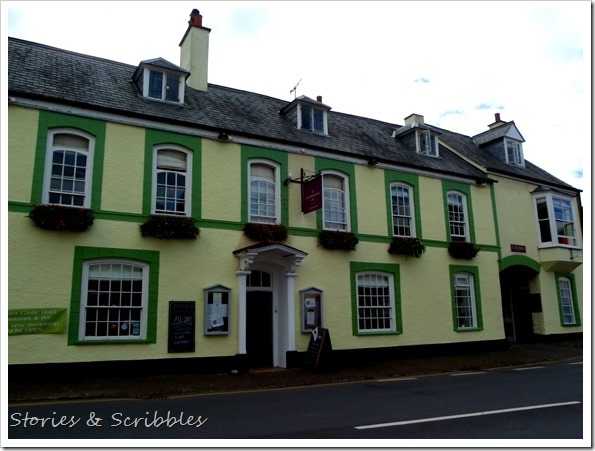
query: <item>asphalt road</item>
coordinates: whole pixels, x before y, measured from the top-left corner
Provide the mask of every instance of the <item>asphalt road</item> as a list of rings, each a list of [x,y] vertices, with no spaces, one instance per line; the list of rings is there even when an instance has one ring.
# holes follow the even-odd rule
[[[304,445],[338,446],[341,439],[349,439],[349,446],[378,446],[374,439],[384,439],[382,446],[397,438],[400,447],[408,439],[439,440],[433,444],[442,447],[448,439],[489,439],[491,444],[497,439],[579,439],[590,436],[590,431],[583,431],[583,366],[579,360],[515,368],[506,368],[474,373],[458,373],[303,388],[192,396],[157,400],[129,400],[20,405],[11,405],[8,409],[8,446],[22,443],[11,439],[132,439],[151,440],[150,445],[177,446],[182,442],[172,443],[172,439],[190,440],[190,446],[201,446],[223,440],[230,446],[247,446],[249,438],[256,443],[270,443],[268,439],[277,439],[280,446],[300,446],[299,438]],[[96,442],[91,446],[103,446],[104,442]]]

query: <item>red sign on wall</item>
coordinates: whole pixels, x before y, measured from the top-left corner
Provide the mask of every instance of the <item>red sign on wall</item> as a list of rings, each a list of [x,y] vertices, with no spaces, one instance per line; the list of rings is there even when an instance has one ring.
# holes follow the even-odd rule
[[[316,210],[322,208],[322,177],[319,176],[302,183],[302,213],[308,213]]]
[[[526,253],[526,246],[522,245],[514,244],[512,244],[510,245],[512,253],[513,252],[524,253]]]

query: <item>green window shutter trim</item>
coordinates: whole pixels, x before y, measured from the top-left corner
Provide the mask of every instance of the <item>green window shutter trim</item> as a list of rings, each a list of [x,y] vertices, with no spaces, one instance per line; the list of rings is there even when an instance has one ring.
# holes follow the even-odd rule
[[[243,225],[249,220],[248,207],[248,182],[249,178],[248,169],[248,161],[254,159],[269,160],[279,165],[280,175],[279,173],[280,188],[280,203],[281,223],[287,226],[289,217],[288,210],[288,188],[284,182],[288,177],[288,154],[285,152],[251,146],[247,145],[243,145],[241,149],[241,221]]]
[[[449,272],[451,292],[451,297],[453,328],[455,332],[470,332],[483,330],[483,325],[482,308],[480,287],[479,268],[475,266],[457,265],[449,265]],[[457,328],[457,315],[456,302],[454,278],[454,273],[467,273],[473,276],[473,285],[475,297],[475,307],[477,318],[477,328],[461,329]]]
[[[560,319],[560,323],[562,327],[574,327],[581,326],[581,320],[576,287],[575,278],[574,274],[570,273],[555,273],[556,287],[556,292],[558,301],[559,315]],[[563,317],[564,316],[563,311],[562,300],[560,294],[560,290],[559,279],[563,277],[569,279],[570,281],[571,290],[573,306],[575,317],[575,322],[572,324],[565,324]]]
[[[419,185],[419,179],[418,175],[394,171],[384,170],[385,180],[385,191],[387,210],[387,222],[389,237],[393,237],[392,201],[390,188],[392,184],[401,182],[412,187],[413,191],[413,201],[415,217],[414,217],[416,236],[419,239],[423,239],[420,202]]]
[[[400,273],[400,268],[398,264],[357,262],[350,262],[351,301],[352,307],[352,334],[355,336],[380,335],[403,334],[403,325],[401,307],[401,296]],[[394,306],[395,324],[396,330],[391,332],[375,332],[363,333],[358,331],[358,310],[357,287],[357,272],[372,271],[390,273],[393,277]]]
[[[170,132],[152,129],[146,129],[145,134],[145,154],[144,169],[143,192],[143,202],[142,211],[144,216],[150,215],[152,210],[152,188],[153,166],[153,151],[155,146],[160,145],[174,144],[189,150],[192,154],[192,173],[190,176],[192,180],[192,193],[191,201],[192,209],[191,214],[193,218],[197,220],[201,218],[201,192],[202,142],[201,138]]]
[[[43,196],[43,186],[47,145],[47,139],[49,130],[56,128],[70,128],[80,130],[94,136],[95,140],[91,195],[90,207],[94,210],[99,210],[101,207],[101,198],[103,174],[105,145],[106,123],[99,120],[79,117],[71,115],[47,111],[40,111],[39,116],[37,137],[34,166],[33,185],[31,191],[31,204],[40,204]]]
[[[159,276],[159,252],[155,251],[75,246],[73,263],[70,311],[68,334],[68,345],[122,344],[129,343],[156,343]],[[149,265],[149,278],[147,311],[147,335],[145,340],[123,341],[103,341],[83,342],[79,341],[82,283],[82,270],[83,264],[87,259],[118,258],[141,261]]]
[[[343,173],[347,176],[349,184],[350,212],[350,219],[351,233],[358,234],[357,211],[356,188],[356,182],[354,166],[353,164],[324,158],[315,158],[315,167],[316,173],[326,170],[334,170]],[[323,230],[323,214],[321,209],[316,211],[317,229],[319,230]]]
[[[474,222],[471,190],[471,186],[463,183],[444,180],[442,180],[443,196],[446,231],[446,237],[447,241],[450,241],[449,219],[448,210],[447,193],[450,191],[457,191],[462,193],[466,196],[466,200],[469,230],[469,236],[470,242],[475,243],[475,237]]]

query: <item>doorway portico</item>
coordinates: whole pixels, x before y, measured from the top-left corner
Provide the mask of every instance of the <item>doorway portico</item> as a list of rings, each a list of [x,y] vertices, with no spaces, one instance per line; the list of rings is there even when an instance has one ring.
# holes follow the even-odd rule
[[[239,262],[237,273],[238,281],[238,354],[250,357],[260,356],[255,361],[267,361],[262,357],[267,355],[268,350],[253,349],[271,341],[272,366],[287,368],[287,351],[296,351],[295,323],[295,279],[298,267],[308,254],[300,250],[280,243],[262,243],[233,251]],[[265,284],[258,285],[249,278],[253,271],[267,275]],[[248,348],[248,337],[250,337],[252,349]],[[263,329],[256,331],[250,327]]]

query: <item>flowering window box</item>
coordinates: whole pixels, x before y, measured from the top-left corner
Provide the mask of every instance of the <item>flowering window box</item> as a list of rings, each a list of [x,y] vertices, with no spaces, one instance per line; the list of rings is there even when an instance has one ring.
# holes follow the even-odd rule
[[[327,249],[334,250],[355,250],[359,241],[356,235],[350,232],[334,231],[320,231],[318,238],[319,245]]]
[[[426,250],[425,246],[419,239],[412,237],[394,237],[389,247],[388,252],[393,255],[401,255],[412,256],[420,258]]]
[[[475,257],[482,248],[478,245],[473,243],[461,241],[451,241],[449,245],[448,250],[449,254],[454,258],[461,259],[471,259]]]
[[[244,234],[249,238],[256,241],[277,242],[281,242],[286,240],[288,236],[287,230],[283,224],[268,224],[250,223],[246,223],[243,229]]]
[[[192,217],[160,215],[150,215],[145,223],[140,226],[141,236],[150,236],[162,239],[196,239],[199,234],[199,230],[194,224],[195,220]]]
[[[88,230],[92,225],[94,221],[94,216],[91,210],[83,208],[60,206],[62,205],[38,205],[32,209],[28,216],[38,227],[49,230],[58,230],[80,232]]]

